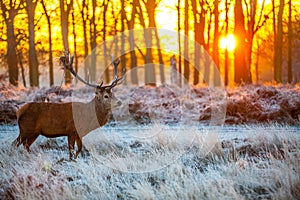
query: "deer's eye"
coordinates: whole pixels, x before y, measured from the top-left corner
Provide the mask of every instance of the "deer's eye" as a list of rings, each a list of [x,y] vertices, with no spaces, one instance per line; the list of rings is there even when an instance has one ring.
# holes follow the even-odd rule
[[[106,93],[104,96],[105,99],[108,99],[109,97]]]

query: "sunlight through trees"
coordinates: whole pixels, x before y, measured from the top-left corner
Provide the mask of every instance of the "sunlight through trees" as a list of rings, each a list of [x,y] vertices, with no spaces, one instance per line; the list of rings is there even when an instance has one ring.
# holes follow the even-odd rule
[[[41,86],[40,82],[47,82],[49,86],[61,83],[57,75],[59,67],[57,59],[66,49],[76,56],[75,65],[76,70],[83,66],[85,78],[93,82],[97,81],[99,73],[96,68],[97,58],[92,52],[98,45],[104,45],[103,53],[106,58],[103,65],[108,66],[111,55],[120,55],[122,72],[129,71],[131,84],[140,84],[138,70],[141,66],[145,66],[145,84],[164,83],[168,82],[165,69],[170,67],[169,61],[173,53],[164,51],[165,44],[160,35],[158,29],[167,29],[181,33],[183,37],[169,38],[168,42],[177,44],[177,52],[175,56],[177,63],[177,69],[187,83],[196,85],[201,84],[213,79],[216,86],[222,80],[227,85],[256,82],[261,83],[274,80],[278,83],[295,83],[300,81],[299,56],[299,37],[296,33],[300,31],[299,20],[300,0],[248,0],[244,1],[238,0],[233,1],[223,0],[219,1],[189,0],[141,0],[61,0],[56,2],[44,0],[3,0],[0,4],[0,55],[1,71],[11,84],[15,85],[22,84],[26,87],[26,81],[32,86]],[[104,41],[127,30],[139,30],[145,28],[143,39],[147,48],[141,49],[136,46],[137,36],[132,32],[128,35],[124,35],[115,43],[118,47],[114,48],[106,45]],[[206,65],[201,65],[201,56],[204,50],[210,55],[216,65],[218,70],[213,69]],[[105,70],[104,80],[109,83],[111,71]],[[71,77],[68,73],[64,76],[66,85],[71,83]],[[134,51],[124,52],[126,46],[130,46]],[[197,42],[189,42],[183,36],[187,36],[189,40]],[[44,79],[40,76],[47,73]]]

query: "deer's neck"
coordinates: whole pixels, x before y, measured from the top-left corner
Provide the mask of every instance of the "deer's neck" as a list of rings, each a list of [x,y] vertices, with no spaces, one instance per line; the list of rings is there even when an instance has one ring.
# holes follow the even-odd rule
[[[97,119],[100,126],[104,126],[109,120],[111,116],[111,106],[109,106],[105,105],[102,101],[97,100],[97,98],[94,98],[93,100],[94,102]]]

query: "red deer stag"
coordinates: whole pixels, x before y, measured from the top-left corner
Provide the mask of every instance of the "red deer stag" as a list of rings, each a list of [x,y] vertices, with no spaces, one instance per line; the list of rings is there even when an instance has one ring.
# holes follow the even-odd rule
[[[116,98],[112,92],[112,88],[119,84],[122,81],[123,77],[117,79],[117,68],[120,61],[113,61],[114,69],[114,79],[109,86],[103,86],[103,81],[100,85],[90,83],[81,78],[74,70],[72,66],[73,62],[74,56],[70,59],[69,55],[60,57],[60,59],[65,69],[69,70],[78,80],[91,87],[95,88],[95,97],[88,103],[75,102],[61,103],[33,102],[28,103],[21,107],[17,112],[17,118],[20,131],[19,135],[12,144],[18,147],[21,143],[29,152],[29,148],[39,135],[42,135],[49,138],[64,136],[68,136],[68,146],[70,159],[72,159],[75,140],[77,145],[77,150],[74,158],[76,159],[82,148],[82,137],[86,135],[93,130],[101,126],[103,126],[108,122],[111,115],[112,108],[121,105],[121,102]],[[76,118],[74,112],[74,107],[76,111]]]

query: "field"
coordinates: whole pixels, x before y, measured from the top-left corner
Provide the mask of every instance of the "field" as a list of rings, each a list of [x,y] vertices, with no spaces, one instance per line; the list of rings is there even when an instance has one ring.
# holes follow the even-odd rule
[[[18,132],[16,126],[1,126],[1,150],[0,154],[1,180],[1,199],[126,199],[276,199],[300,199],[300,162],[299,127],[273,125],[269,126],[228,126],[223,128],[220,133],[220,139],[211,150],[210,145],[211,138],[206,138],[204,133],[210,133],[204,127],[197,129],[181,129],[181,134],[193,132],[196,137],[192,139],[180,136],[175,138],[169,128],[157,124],[146,128],[142,126],[143,132],[154,136],[150,138],[130,140],[126,132],[110,127],[98,129],[84,138],[85,152],[75,161],[68,160],[66,139],[46,139],[42,137],[31,147],[32,153],[26,152],[23,148],[15,149],[10,146],[11,141],[16,137]],[[127,132],[137,131],[136,129]]]
[[[114,112],[112,121],[104,127],[95,130],[83,138],[84,152],[74,161],[68,159],[67,138],[48,139],[41,136],[31,147],[31,153],[25,151],[23,147],[13,148],[10,143],[19,135],[14,116],[10,117],[8,110],[2,116],[5,120],[0,127],[0,199],[300,199],[300,131],[297,105],[300,101],[298,87],[291,88],[262,86],[252,88],[234,89],[226,91],[227,110],[220,124],[212,124],[214,105],[221,110],[220,104],[208,103],[212,99],[208,90],[204,88],[190,90],[195,92],[188,95],[198,95],[197,98],[185,97],[184,101],[175,101],[184,97],[180,97],[179,92],[161,87],[155,88],[133,88],[116,90],[117,95],[129,107],[122,107]],[[15,109],[24,102],[35,100],[68,101],[78,98],[73,89],[67,88],[61,89],[59,95],[54,92],[47,93],[48,89],[30,90],[19,88],[7,88],[1,92],[2,103],[6,103]],[[133,99],[126,100],[122,94],[128,95],[128,91],[135,91]],[[169,91],[175,93],[167,98],[156,94],[165,94]],[[142,90],[154,95],[148,100]],[[91,95],[83,89],[78,94]],[[151,112],[154,108],[163,112]],[[171,104],[165,104],[167,100]],[[254,116],[264,116],[259,118]]]

